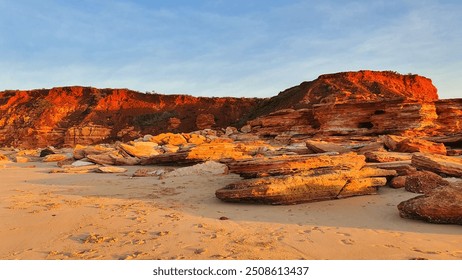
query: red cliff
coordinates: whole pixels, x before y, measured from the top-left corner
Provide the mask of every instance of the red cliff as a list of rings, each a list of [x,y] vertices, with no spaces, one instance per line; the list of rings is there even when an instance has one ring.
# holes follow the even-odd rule
[[[6,91],[0,92],[0,145],[9,145],[27,147],[32,147],[52,145],[60,146],[64,145],[87,144],[133,139],[144,134],[157,134],[168,130],[179,132],[191,131],[204,128],[202,119],[205,114],[209,117],[208,126],[214,128],[238,125],[261,100],[254,98],[209,98],[178,95],[145,94],[125,89],[100,89],[75,86],[49,89],[22,91]]]
[[[293,137],[304,137],[338,135],[355,136],[390,134],[434,136],[460,134],[462,110],[461,99],[438,100],[437,90],[430,79],[416,75],[403,75],[390,71],[359,71],[322,75],[317,79],[288,89],[269,99],[247,98],[210,98],[176,95],[145,94],[125,89],[99,89],[88,87],[62,87],[50,89],[23,91],[0,91],[0,144],[26,147],[55,146],[98,143],[133,139],[145,134],[157,134],[163,132],[187,132],[207,128],[225,128],[229,126],[241,126],[248,123],[245,130],[263,137],[285,139]]]

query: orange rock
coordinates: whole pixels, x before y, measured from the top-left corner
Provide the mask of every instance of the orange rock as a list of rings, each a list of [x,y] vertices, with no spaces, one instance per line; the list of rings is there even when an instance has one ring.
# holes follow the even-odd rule
[[[401,217],[406,218],[422,220],[432,223],[445,224],[457,224],[462,225],[462,186],[451,185],[445,187],[437,188],[427,194],[416,197],[400,203],[398,209]]]
[[[208,129],[212,128],[215,124],[215,116],[212,114],[199,114],[196,119],[196,127],[199,129]]]
[[[365,165],[365,157],[354,153],[347,154],[338,155],[326,154],[304,155],[281,156],[256,158],[255,158],[232,161],[227,164],[230,172],[238,174],[245,178],[265,177],[268,176],[293,174],[308,170],[325,168],[335,166],[341,169],[359,169]]]
[[[334,166],[327,168],[322,168],[305,171],[292,175],[264,177],[263,178],[247,179],[230,184],[223,188],[216,191],[216,195],[219,199],[230,202],[252,202],[272,204],[292,204],[331,199],[342,198],[359,195],[372,194],[376,193],[377,187],[385,185],[388,180],[384,176],[392,176],[397,174],[393,171],[374,169],[372,168],[343,170]]]
[[[163,145],[168,144],[177,146],[182,145],[187,143],[187,141],[184,136],[180,134],[168,133],[162,133],[151,138],[150,141],[158,144],[159,145]]]
[[[62,161],[68,159],[69,159],[73,156],[66,154],[52,154],[48,155],[43,158],[43,162],[57,162]]]
[[[140,158],[143,157],[149,157],[154,156],[160,154],[159,150],[158,149],[158,144],[157,144],[153,142],[135,142],[131,141],[130,145],[122,143],[119,144],[119,147],[129,154],[129,155]]]
[[[415,153],[412,158],[412,165],[419,169],[428,170],[434,172],[438,174],[443,174],[451,176],[462,177],[462,158],[443,156],[443,155]]]
[[[411,153],[416,152],[436,154],[445,155],[447,153],[445,145],[440,143],[436,143],[421,139],[406,139],[398,143],[397,150],[397,151]]]
[[[374,152],[367,152],[363,155],[365,155],[367,160],[371,162],[388,162],[403,161],[407,161],[411,160],[412,156],[412,154],[406,153],[388,152],[384,151],[379,152],[378,151]]]

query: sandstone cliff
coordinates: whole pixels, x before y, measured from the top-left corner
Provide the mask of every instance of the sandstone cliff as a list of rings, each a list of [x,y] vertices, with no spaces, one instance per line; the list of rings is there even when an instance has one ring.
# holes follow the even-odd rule
[[[360,71],[323,75],[311,82],[306,82],[282,92],[277,96],[263,102],[253,113],[254,120],[249,121],[251,131],[263,137],[283,140],[288,138],[297,137],[330,136],[372,136],[384,134],[414,135],[423,136],[446,135],[460,133],[462,109],[462,101],[458,99],[446,100],[438,100],[437,90],[430,79],[416,75],[402,75],[389,71],[380,72],[376,71]]]
[[[216,127],[226,127],[230,125],[238,125],[261,100],[254,98],[212,98],[194,97],[186,95],[173,95],[145,94],[125,89],[101,89],[75,86],[49,89],[24,91],[8,91],[0,92],[0,145],[9,145],[27,147],[41,147],[49,145],[60,146],[64,145],[89,144],[133,139],[145,134],[157,134],[168,130],[177,132]]]
[[[66,146],[130,140],[146,134],[157,134],[163,132],[188,132],[200,129],[213,128],[240,127],[247,123],[241,131],[250,132],[263,138],[290,139],[296,137],[301,138],[335,136],[375,136],[385,134],[432,137],[461,134],[462,99],[438,100],[437,90],[430,79],[416,75],[401,75],[391,71],[359,71],[322,75],[317,79],[288,89],[269,99],[247,98],[209,98],[175,95],[145,94],[125,89],[99,89],[88,87],[61,87],[48,90],[12,91],[0,91],[0,146],[10,145],[21,147]]]

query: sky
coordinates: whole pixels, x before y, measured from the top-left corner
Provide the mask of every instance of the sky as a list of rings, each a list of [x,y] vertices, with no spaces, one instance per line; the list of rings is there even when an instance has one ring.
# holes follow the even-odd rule
[[[285,89],[316,78],[321,74],[362,70],[392,70],[403,74],[414,73],[430,78],[438,89],[439,98],[462,98],[462,1],[408,0],[313,1],[309,0],[196,0],[132,0],[81,0],[77,1],[29,0],[0,0],[0,89],[30,89],[77,85],[104,88],[127,88],[143,92],[176,93],[205,96],[270,97]]]

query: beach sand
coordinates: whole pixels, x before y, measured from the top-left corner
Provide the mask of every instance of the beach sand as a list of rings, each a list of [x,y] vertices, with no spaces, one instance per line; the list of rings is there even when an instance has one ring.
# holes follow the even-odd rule
[[[0,217],[2,224],[0,231],[0,259],[174,259],[354,259],[462,259],[462,227],[457,225],[440,225],[399,218],[397,204],[417,195],[399,189],[381,188],[378,195],[366,196],[296,205],[278,206],[225,203],[215,198],[215,190],[240,179],[238,175],[191,175],[160,179],[156,177],[130,177],[138,167],[126,167],[128,172],[121,174],[49,174],[50,169],[56,168],[56,163],[31,162],[27,163],[0,163]]]

